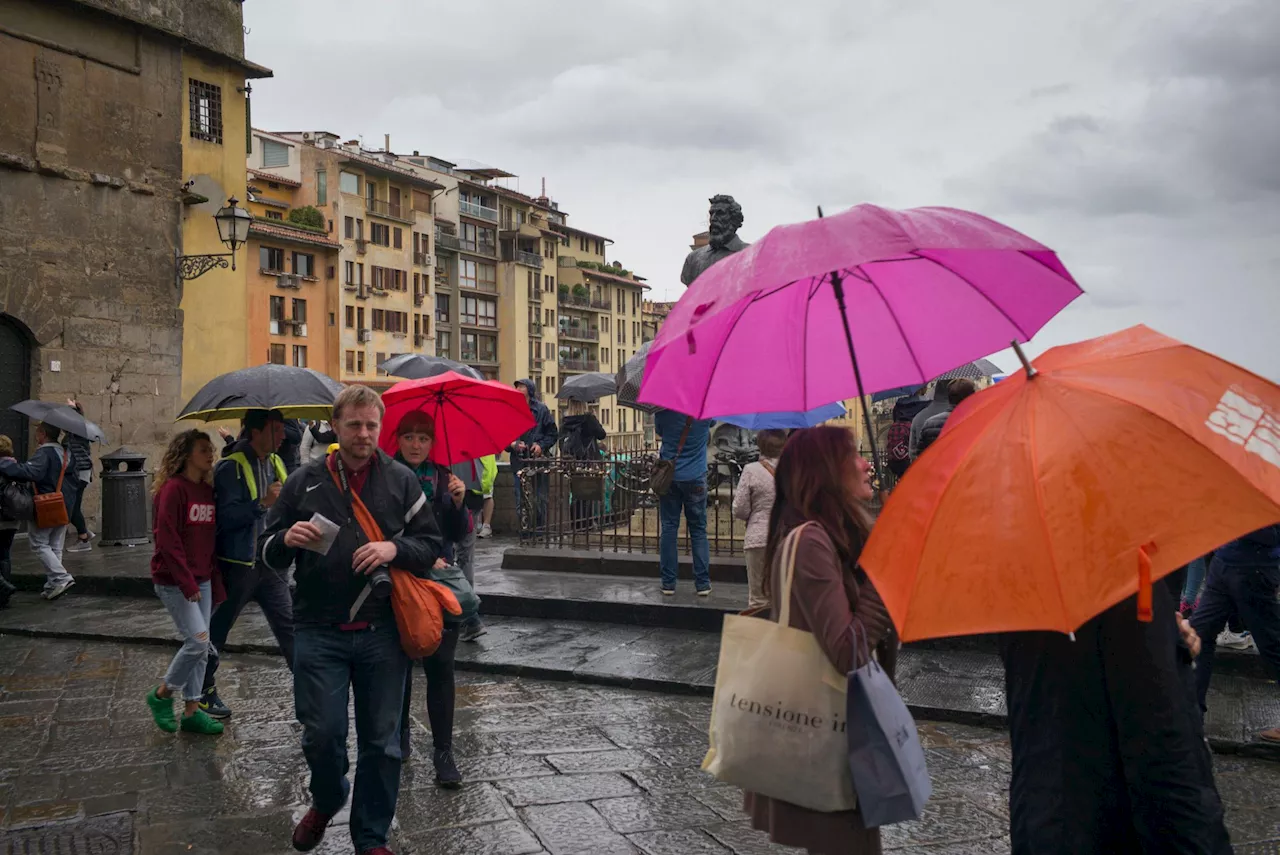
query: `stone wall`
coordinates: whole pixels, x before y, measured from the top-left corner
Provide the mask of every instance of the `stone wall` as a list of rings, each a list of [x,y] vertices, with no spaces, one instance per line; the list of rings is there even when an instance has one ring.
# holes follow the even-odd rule
[[[175,426],[183,327],[174,267],[181,207],[181,99],[185,97],[180,44],[103,16],[72,11],[72,6],[5,0],[0,18],[0,310],[25,331],[31,351],[31,394],[51,401],[77,395],[90,419],[100,424],[108,436],[106,451],[125,444],[148,455],[152,466]],[[97,482],[85,500],[86,517],[98,517]],[[152,11],[177,4],[150,2],[132,4]]]

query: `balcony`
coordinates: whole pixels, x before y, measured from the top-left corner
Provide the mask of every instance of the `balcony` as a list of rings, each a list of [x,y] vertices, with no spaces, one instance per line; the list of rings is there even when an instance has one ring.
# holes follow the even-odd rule
[[[438,325],[449,325],[450,321],[449,312],[435,311],[435,318]]]
[[[457,252],[459,249],[459,239],[456,235],[437,229],[435,233],[436,246],[437,252],[444,250]]]
[[[498,358],[496,352],[488,353],[478,353],[475,351],[461,350],[461,361],[465,363],[480,365],[498,365]]]
[[[488,331],[496,331],[498,328],[497,318],[492,317],[462,314],[459,321],[461,325],[482,329]]]
[[[559,327],[559,335],[562,337],[586,341],[599,341],[599,332],[598,328],[591,328],[583,326],[567,325],[563,325]]]
[[[498,288],[496,281],[493,282],[480,280],[474,280],[463,278],[459,284],[463,290],[473,291],[490,294],[498,294]]]
[[[421,307],[425,301],[426,293],[425,291],[416,291],[414,294],[414,307]]]
[[[533,357],[530,361],[530,367],[532,371],[542,371],[544,366],[544,359],[541,357]]]
[[[357,254],[362,255],[366,254],[368,247],[369,241],[365,239],[357,239],[354,241]]]
[[[560,255],[557,260],[558,267],[575,268],[578,266],[576,259],[570,256]]]
[[[591,307],[591,302],[588,297],[574,295],[568,291],[560,291],[558,294],[558,304],[564,306]]]
[[[503,254],[503,261],[508,262],[513,262],[539,269],[543,268],[543,260],[542,256],[534,252],[505,250]]]
[[[406,224],[413,225],[412,210],[404,207],[399,204],[394,204],[385,200],[367,199],[366,204],[368,212],[376,216],[401,222]]]
[[[530,321],[528,327],[530,336],[541,337],[543,328],[541,323]]]
[[[558,360],[558,367],[563,371],[583,373],[596,372],[600,369],[598,360],[575,360],[562,358]]]
[[[476,241],[461,239],[457,241],[459,250],[495,258],[497,254],[497,248],[496,244],[482,241]]]
[[[608,311],[612,309],[612,302],[608,299],[590,299],[590,308]]]
[[[465,200],[459,200],[459,214],[489,221],[495,223],[499,222],[499,213],[497,209],[485,206],[478,203]]]
[[[430,267],[434,265],[432,263],[433,259],[429,253],[415,252],[414,254],[414,264],[419,266]]]

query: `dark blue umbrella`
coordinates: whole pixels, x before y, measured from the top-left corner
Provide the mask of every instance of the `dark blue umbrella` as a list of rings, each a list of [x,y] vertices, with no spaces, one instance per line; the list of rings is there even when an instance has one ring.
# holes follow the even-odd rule
[[[842,417],[848,412],[843,402],[836,402],[804,412],[789,411],[785,412],[771,412],[725,416],[716,420],[749,430],[780,429],[799,429],[812,427],[834,418]]]

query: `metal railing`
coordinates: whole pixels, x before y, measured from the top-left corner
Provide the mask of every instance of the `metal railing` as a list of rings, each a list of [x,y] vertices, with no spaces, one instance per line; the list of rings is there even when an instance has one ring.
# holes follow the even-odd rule
[[[525,251],[516,251],[504,250],[503,255],[503,261],[510,262],[514,262],[540,269],[543,267],[543,257],[536,253]]]
[[[497,209],[488,207],[477,203],[466,200],[459,200],[459,212],[462,214],[486,220],[496,223],[499,221],[499,213]]]
[[[460,250],[488,256],[497,256],[497,248],[496,244],[482,241],[459,239],[457,243]]]
[[[575,295],[570,292],[562,291],[558,293],[558,303],[561,305],[566,305],[586,307],[590,307],[591,303],[589,297]]]
[[[543,328],[541,323],[530,321],[528,327],[530,336],[541,337]]]
[[[658,553],[661,530],[659,501],[650,488],[650,479],[658,456],[657,449],[637,439],[633,446],[606,452],[600,460],[584,461],[561,457],[512,461],[520,500],[517,504],[521,545],[534,548],[594,550],[621,553]],[[732,516],[732,503],[737,483],[724,482],[706,492],[706,533],[711,556],[741,556],[746,524]],[[681,556],[691,555],[691,543],[683,513],[677,528]]]
[[[456,235],[440,230],[436,230],[435,236],[437,251],[442,249],[456,251],[460,248],[460,243],[459,239]]]
[[[366,205],[369,212],[379,216],[402,221],[408,223],[412,223],[412,216],[406,216],[406,210],[399,204],[391,203],[385,200],[373,199],[366,199]]]
[[[560,368],[568,371],[583,372],[595,372],[599,370],[599,364],[597,360],[583,360],[559,359],[558,364]]]
[[[569,325],[561,325],[559,328],[559,336],[581,340],[594,341],[599,341],[599,332],[598,328],[591,328]]]

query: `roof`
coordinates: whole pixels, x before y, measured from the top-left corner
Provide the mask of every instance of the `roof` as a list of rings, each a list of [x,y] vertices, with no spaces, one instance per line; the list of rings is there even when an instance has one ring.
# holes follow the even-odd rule
[[[583,274],[589,276],[595,276],[613,282],[639,287],[645,290],[650,290],[650,286],[641,281],[598,271],[600,270],[584,267],[579,267]]]
[[[331,151],[340,157],[340,162],[354,165],[367,171],[378,172],[386,176],[403,180],[423,186],[433,190],[445,190],[444,186],[422,176],[409,168],[390,163],[386,163],[363,154],[357,154],[337,149],[317,149],[321,151]]]
[[[291,187],[298,188],[302,186],[300,181],[298,181],[255,169],[250,168],[246,170],[249,175]]]
[[[593,233],[571,226],[566,223],[554,223],[550,225],[554,231],[571,232],[592,238],[601,240],[611,244],[615,243],[613,239]]]
[[[255,220],[250,226],[250,235],[272,238],[328,248],[339,249],[341,245],[336,239],[330,239],[326,234],[280,222],[269,223],[262,220]]]

